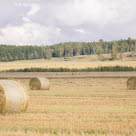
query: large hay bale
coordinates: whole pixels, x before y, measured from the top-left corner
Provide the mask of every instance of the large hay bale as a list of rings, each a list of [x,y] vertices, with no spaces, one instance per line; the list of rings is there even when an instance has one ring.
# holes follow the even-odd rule
[[[16,113],[25,112],[27,110],[28,102],[28,97],[26,91],[26,89],[17,82],[16,81],[8,80],[0,80],[0,113]]]
[[[127,88],[130,90],[136,90],[136,77],[130,77],[127,81]]]
[[[50,86],[50,83],[48,79],[43,77],[39,77],[35,78],[32,78],[29,83],[29,86],[31,90],[49,90]]]
[[[25,87],[28,92],[30,90],[29,85],[29,79],[16,79],[13,81],[16,81],[24,87]]]

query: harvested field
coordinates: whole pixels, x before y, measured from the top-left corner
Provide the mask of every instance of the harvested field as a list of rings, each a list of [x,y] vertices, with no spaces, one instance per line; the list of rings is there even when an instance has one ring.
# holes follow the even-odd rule
[[[126,82],[128,78],[69,78],[62,79],[50,79],[51,86],[50,91],[29,91],[30,101],[27,112],[22,114],[9,115],[3,116],[1,114],[0,133],[1,136],[9,135],[16,136],[57,136],[55,135],[63,136],[108,136],[135,136],[136,134],[136,90],[131,91],[127,90]],[[28,86],[29,79],[20,79],[19,81]]]
[[[98,59],[94,59],[95,55],[86,55],[82,56],[70,57],[66,59],[64,58],[53,58],[50,60],[24,60],[9,62],[0,62],[0,71],[4,71],[14,69],[14,70],[28,68],[60,68],[76,68],[78,69],[89,68],[87,67],[92,68],[104,66],[127,66],[136,67],[136,64],[134,60],[130,60],[124,59],[126,60],[107,61],[99,61]]]

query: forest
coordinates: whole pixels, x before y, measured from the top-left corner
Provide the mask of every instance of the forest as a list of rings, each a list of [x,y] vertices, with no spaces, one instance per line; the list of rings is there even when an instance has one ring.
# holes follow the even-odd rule
[[[42,59],[50,59],[53,57],[69,57],[81,55],[92,55],[97,54],[99,58],[99,59],[103,59],[103,54],[111,54],[111,60],[116,60],[117,58],[117,54],[120,53],[121,55],[125,52],[136,52],[136,39],[133,39],[129,38],[125,40],[113,41],[105,41],[102,39],[101,39],[97,42],[73,42],[61,43],[53,45],[47,46],[44,45],[40,46],[37,45],[33,46],[29,46],[25,45],[21,46],[17,45],[5,45],[1,44],[0,47],[0,61],[3,62],[14,61],[19,60],[23,60]]]

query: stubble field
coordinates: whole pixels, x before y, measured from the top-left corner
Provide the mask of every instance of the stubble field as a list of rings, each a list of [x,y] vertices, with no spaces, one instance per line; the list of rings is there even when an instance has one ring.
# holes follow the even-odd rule
[[[3,136],[58,136],[95,136],[136,136],[136,91],[127,91],[126,84],[127,78],[66,78],[64,79],[50,79],[51,85],[50,91],[40,90],[36,91],[28,90],[29,98],[29,104],[27,112],[22,114],[8,114],[4,116],[0,114],[0,135]],[[28,88],[29,79],[21,79],[17,80],[24,84]]]
[[[124,57],[124,59],[123,60],[109,61],[102,61],[98,60],[97,55],[85,55],[83,56],[78,56],[63,58],[53,58],[49,60],[42,59],[40,60],[24,60],[9,62],[0,62],[0,71],[4,71],[12,69],[17,70],[17,69],[32,68],[65,68],[70,68],[68,69],[75,68],[79,69],[88,68],[92,68],[104,66],[127,66],[136,67],[136,63],[135,62],[136,58],[130,58]],[[106,57],[110,57],[109,55],[105,55]]]

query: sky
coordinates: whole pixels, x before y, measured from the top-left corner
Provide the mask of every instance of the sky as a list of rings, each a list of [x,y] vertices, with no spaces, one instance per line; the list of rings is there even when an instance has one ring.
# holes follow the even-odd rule
[[[79,42],[88,42],[99,41],[100,38],[106,41],[118,40],[122,39],[126,39],[130,37],[135,39],[136,35],[136,10],[135,6],[136,4],[136,0],[0,0],[0,44],[19,45],[50,45],[62,42],[78,41]]]

